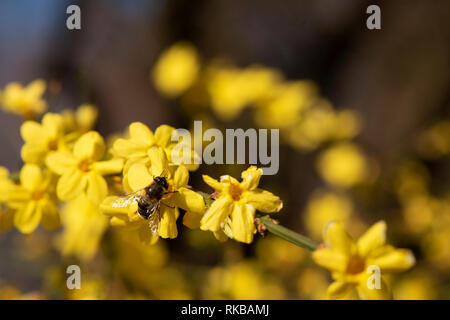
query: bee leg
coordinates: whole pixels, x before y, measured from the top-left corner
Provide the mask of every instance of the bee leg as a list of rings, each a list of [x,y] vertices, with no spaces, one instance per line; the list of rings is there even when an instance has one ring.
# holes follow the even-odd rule
[[[173,207],[161,202],[162,204],[169,208],[175,209],[174,208],[176,207]]]
[[[164,196],[165,194],[178,193],[178,191],[166,191],[168,192],[164,192]]]

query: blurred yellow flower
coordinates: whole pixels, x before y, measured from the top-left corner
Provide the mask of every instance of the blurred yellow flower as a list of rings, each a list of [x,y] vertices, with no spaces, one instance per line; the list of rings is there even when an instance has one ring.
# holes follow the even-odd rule
[[[354,111],[350,110],[335,111],[330,103],[324,99],[320,99],[314,106],[305,110],[299,122],[292,127],[287,134],[288,140],[293,146],[302,150],[311,150],[317,148],[324,142],[343,139],[350,139],[354,137],[359,133],[361,124],[359,117]]]
[[[324,236],[325,246],[320,248],[313,252],[313,260],[319,265],[330,271],[335,281],[329,286],[327,294],[330,298],[335,299],[346,295],[351,291],[356,289],[361,299],[391,299],[391,293],[385,278],[387,274],[405,271],[412,267],[415,263],[415,259],[411,251],[407,249],[398,249],[386,244],[386,225],[384,221],[381,221],[372,226],[356,243],[351,239],[345,231],[341,223],[331,221],[324,230]],[[377,266],[380,270],[380,288],[369,288],[368,282],[373,272],[367,270],[372,266]]]
[[[204,174],[202,179],[210,186],[218,192],[217,198],[208,209],[201,220],[201,229],[216,232],[224,229],[224,225],[229,223],[231,234],[226,234],[230,237],[238,241],[246,243],[251,243],[255,232],[255,226],[254,222],[255,214],[255,209],[267,213],[278,212],[282,209],[283,204],[279,197],[265,190],[257,188],[262,174],[262,169],[252,166],[242,173],[243,182],[239,183],[235,178],[227,175],[220,178],[220,182]]]
[[[21,153],[23,161],[27,163],[42,164],[45,162],[47,156],[53,152],[65,149],[64,128],[62,115],[51,113],[46,113],[43,118],[41,124],[30,120],[23,123],[21,127],[21,135],[25,143],[22,148]]]
[[[95,106],[88,104],[83,104],[78,107],[76,111],[69,109],[63,110],[61,113],[63,118],[64,128],[65,132],[69,134],[68,140],[71,141],[77,138],[83,134],[93,129],[97,120],[98,116],[98,110]]]
[[[282,129],[290,127],[297,123],[302,116],[302,112],[311,106],[318,99],[318,90],[316,85],[312,81],[304,80],[300,80],[298,81],[288,82],[275,86],[267,93],[267,97],[261,102],[255,110],[255,120],[260,127],[278,128],[282,128]]]
[[[436,123],[422,133],[420,135],[417,142],[417,146],[420,153],[425,156],[429,158],[436,158],[450,154],[450,120],[444,120]]]
[[[328,284],[328,278],[324,271],[311,268],[302,268],[299,276],[297,282],[297,289],[299,294],[301,298],[305,299],[320,300],[326,299],[326,295]]]
[[[63,255],[74,256],[82,260],[90,260],[96,254],[104,232],[108,224],[108,219],[100,212],[98,204],[94,203],[88,199],[87,195],[81,195],[74,200],[66,203],[62,210],[62,224],[64,228],[62,233],[57,240],[57,245],[60,249]]]
[[[5,87],[4,91],[0,93],[0,103],[5,111],[17,114],[22,116],[26,119],[34,119],[35,115],[39,115],[46,111],[47,107],[47,103],[41,98],[46,88],[46,84],[44,80],[39,79],[30,83],[25,87],[18,83],[12,82]]]
[[[272,299],[276,300],[285,298],[286,294],[283,287],[278,283],[276,278],[270,275],[264,274],[260,266],[252,261],[246,261],[239,263],[224,267],[217,267],[210,270],[207,276],[203,290],[205,298],[212,299],[248,299],[261,300]]]
[[[195,47],[191,44],[187,42],[178,42],[163,52],[159,58],[153,70],[151,75],[157,89],[164,94],[170,97],[174,97],[179,95],[188,89],[196,80],[200,69],[198,54]]]
[[[201,216],[205,209],[205,204],[201,195],[187,188],[189,173],[185,166],[170,166],[166,154],[162,148],[154,147],[147,151],[150,160],[147,164],[140,162],[133,163],[127,171],[126,181],[131,191],[139,190],[148,186],[153,182],[155,177],[163,175],[166,177],[169,187],[168,193],[161,199],[159,234],[162,238],[176,238],[178,234],[176,223],[179,213],[179,208],[187,211],[186,215]],[[127,207],[121,208],[112,207],[110,203],[118,197],[112,196],[105,199],[101,207],[104,213],[113,216],[111,223],[116,226],[123,226],[130,230],[138,230],[141,240],[148,242],[153,241],[151,231],[147,221],[136,212],[137,204],[135,201]]]
[[[72,152],[66,151],[62,151],[53,153],[48,156],[46,163],[49,168],[57,174],[61,176],[58,180],[56,190],[59,199],[66,201],[74,200],[79,195],[85,193],[90,200],[98,204],[105,198],[108,192],[108,186],[103,176],[120,173],[122,169],[123,163],[123,159],[116,159],[101,161],[105,152],[105,146],[103,138],[97,132],[91,131],[81,136],[76,142]]]
[[[281,271],[293,270],[298,267],[299,264],[305,261],[307,253],[307,250],[300,250],[297,246],[277,237],[268,235],[264,237],[264,241],[257,241],[256,253],[258,258],[258,263],[274,270]]]
[[[430,273],[421,270],[418,272],[413,273],[405,277],[400,281],[396,283],[394,288],[395,290],[394,298],[398,300],[429,300],[436,299],[437,293],[437,287],[435,281]]]
[[[6,194],[7,202],[8,206],[16,210],[14,216],[14,224],[19,231],[26,234],[32,233],[38,226],[40,222],[45,229],[54,229],[60,226],[60,215],[56,203],[54,193],[54,187],[52,174],[47,170],[43,172],[39,166],[32,164],[25,164],[20,172],[20,184],[8,190]]]
[[[341,187],[352,187],[362,182],[369,177],[369,165],[368,161],[360,149],[357,145],[349,142],[343,142],[333,146],[321,153],[318,159],[317,166],[319,173],[325,181],[334,186]]]
[[[353,213],[353,205],[351,201],[348,197],[332,192],[316,192],[311,198],[308,203],[305,216],[304,217],[305,225],[310,234],[315,238],[320,238],[323,230],[327,223],[332,220],[337,220],[347,224],[349,221]]]
[[[231,120],[237,117],[244,108],[266,97],[281,80],[281,74],[275,70],[259,66],[251,66],[245,69],[239,69],[235,67],[225,66],[216,63],[208,68],[206,75],[207,91],[210,97],[213,110],[217,116],[224,120]]]

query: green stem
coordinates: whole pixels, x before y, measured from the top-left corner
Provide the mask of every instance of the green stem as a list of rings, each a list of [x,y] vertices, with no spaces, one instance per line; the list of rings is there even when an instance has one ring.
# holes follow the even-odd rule
[[[318,248],[319,244],[312,240],[285,227],[284,227],[273,222],[273,221],[268,215],[259,217],[261,221],[266,227],[268,231],[277,236],[300,247],[304,248],[308,250],[313,251]]]

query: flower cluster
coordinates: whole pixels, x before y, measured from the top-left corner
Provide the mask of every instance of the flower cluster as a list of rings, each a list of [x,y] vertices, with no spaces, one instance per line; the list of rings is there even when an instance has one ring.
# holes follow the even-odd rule
[[[171,98],[180,97],[184,108],[197,119],[207,117],[207,110],[209,106],[220,120],[230,121],[239,117],[245,109],[252,108],[255,124],[263,128],[276,128],[280,130],[285,142],[300,150],[312,150],[317,148],[325,142],[351,139],[359,133],[361,125],[360,116],[353,110],[335,110],[329,101],[320,95],[317,85],[312,80],[286,80],[281,71],[260,65],[252,65],[246,68],[239,68],[228,62],[218,59],[201,66],[198,52],[193,45],[185,42],[181,42],[174,45],[162,53],[152,72],[152,79],[156,87],[162,94]]]
[[[224,175],[218,180],[203,174],[203,182],[213,189],[208,194],[190,186],[190,175],[200,167],[193,161],[198,156],[193,149],[180,148],[176,129],[168,125],[161,125],[153,131],[141,122],[130,123],[126,133],[112,139],[103,136],[94,128],[99,113],[94,105],[83,104],[75,111],[65,110],[60,113],[45,113],[48,104],[42,98],[46,85],[42,80],[36,80],[25,88],[18,84],[9,84],[1,93],[0,102],[4,110],[21,115],[25,119],[19,131],[24,142],[21,149],[22,169],[12,173],[0,166],[0,231],[14,227],[22,233],[31,234],[40,226],[53,231],[63,226],[54,243],[62,254],[88,261],[97,255],[109,224],[113,227],[108,235],[108,244],[115,247],[117,269],[127,281],[137,286],[144,284],[151,290],[161,279],[134,271],[136,262],[176,279],[182,278],[175,269],[164,265],[166,252],[158,238],[173,239],[180,235],[178,219],[193,232],[210,231],[219,242],[229,239],[248,244],[253,243],[255,234],[279,230],[261,222],[269,214],[281,212],[284,203],[277,195],[259,187],[263,169],[252,166],[241,172],[241,182],[229,175]],[[327,141],[338,141],[318,154],[317,171],[332,190],[319,190],[310,198],[305,216],[305,228],[316,238],[325,226],[324,243],[312,252],[312,260],[332,273],[334,281],[328,288],[328,298],[348,298],[356,290],[360,298],[378,299],[391,297],[385,274],[407,270],[415,264],[411,251],[386,245],[385,222],[376,223],[355,244],[344,231],[342,224],[329,220],[339,220],[351,226],[353,230],[361,230],[366,226],[355,215],[353,202],[347,192],[373,178],[373,164],[355,143],[347,140],[358,134],[359,124],[356,115],[349,111],[336,111],[319,95],[315,84],[310,81],[286,81],[280,72],[259,65],[242,69],[217,61],[202,69],[194,46],[182,42],[164,53],[151,75],[159,91],[171,97],[183,95],[181,100],[188,105],[199,92],[206,93],[211,107],[220,119],[229,120],[238,116],[246,108],[252,105],[256,121],[260,126],[283,129],[283,136],[295,147],[305,150],[315,149]],[[269,239],[267,245],[258,254],[260,261],[234,262],[225,268],[212,269],[206,276],[208,297],[286,297],[285,293],[273,278],[265,281],[265,274],[281,263],[289,274],[306,260],[300,249]],[[298,289],[309,297],[323,297],[318,292],[309,290],[312,285],[324,289],[327,285],[323,272],[310,268],[298,276]],[[380,266],[382,274],[382,290],[372,291],[367,289],[367,268],[370,264]],[[100,288],[103,284],[93,277],[81,297],[104,297]],[[150,198],[148,191],[162,177],[167,183],[160,198]],[[191,297],[182,284],[165,293],[182,298]],[[290,231],[288,235],[282,233],[280,237],[294,243],[306,239]],[[273,264],[264,257],[268,251],[273,258]],[[262,264],[267,270],[252,271]],[[140,212],[145,204],[148,216]],[[174,150],[181,150],[175,160]],[[404,195],[405,191],[400,187],[399,194]],[[166,297],[163,292],[155,297]]]

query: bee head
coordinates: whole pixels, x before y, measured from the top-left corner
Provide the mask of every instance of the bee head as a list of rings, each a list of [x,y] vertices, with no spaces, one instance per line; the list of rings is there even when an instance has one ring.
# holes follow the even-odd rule
[[[165,189],[167,190],[169,188],[167,180],[165,177],[164,177],[159,176],[154,178],[154,181]]]

